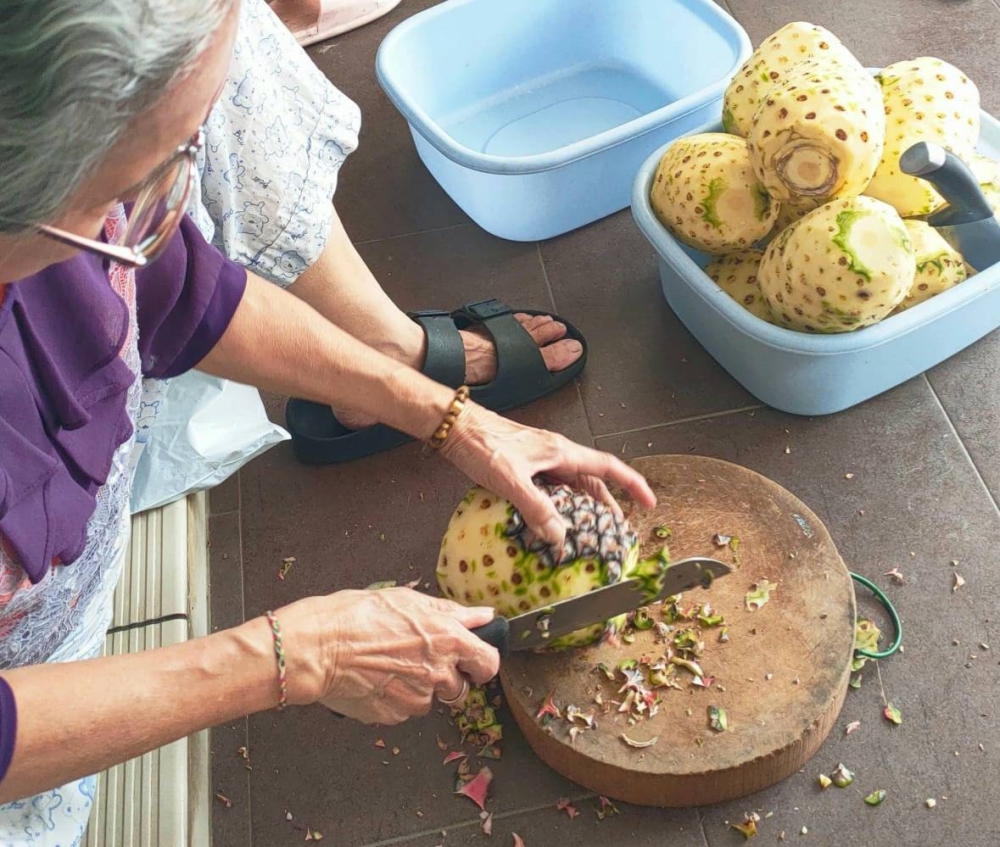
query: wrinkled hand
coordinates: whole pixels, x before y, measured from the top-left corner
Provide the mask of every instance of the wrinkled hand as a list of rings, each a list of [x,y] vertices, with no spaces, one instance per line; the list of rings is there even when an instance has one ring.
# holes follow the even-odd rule
[[[495,615],[491,608],[466,607],[405,588],[390,588],[380,590],[346,591],[296,602],[277,613],[287,637],[289,702],[319,703],[334,711],[366,723],[392,725],[429,712],[436,698],[453,699],[461,692],[466,680],[482,684],[495,676],[499,668],[498,652],[468,630],[488,623]]]
[[[445,457],[477,483],[509,499],[521,512],[529,527],[552,546],[561,547],[565,539],[566,527],[551,500],[538,489],[532,480],[540,476],[586,491],[607,503],[620,515],[622,511],[611,494],[606,483],[619,487],[643,508],[655,506],[655,496],[644,478],[636,471],[610,454],[590,449],[557,434],[521,425],[470,403],[459,417],[441,451]]]

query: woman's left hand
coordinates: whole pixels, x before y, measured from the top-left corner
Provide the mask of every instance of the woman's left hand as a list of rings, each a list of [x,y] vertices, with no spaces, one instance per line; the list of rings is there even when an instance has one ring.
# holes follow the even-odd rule
[[[458,418],[441,450],[442,455],[476,482],[510,500],[521,512],[528,526],[553,546],[560,547],[565,539],[566,526],[552,502],[534,483],[534,479],[541,476],[586,491],[609,504],[620,514],[621,510],[608,489],[608,483],[619,488],[643,508],[650,508],[656,504],[655,495],[642,475],[612,455],[582,446],[559,434],[522,425],[470,403]]]

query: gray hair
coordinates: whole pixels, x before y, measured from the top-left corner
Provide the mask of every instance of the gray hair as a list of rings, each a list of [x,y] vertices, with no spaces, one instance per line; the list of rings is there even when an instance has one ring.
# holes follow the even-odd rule
[[[184,73],[201,54],[235,0],[0,0],[0,231],[16,232],[28,224],[51,221],[124,133],[132,119],[149,107],[178,76]]]

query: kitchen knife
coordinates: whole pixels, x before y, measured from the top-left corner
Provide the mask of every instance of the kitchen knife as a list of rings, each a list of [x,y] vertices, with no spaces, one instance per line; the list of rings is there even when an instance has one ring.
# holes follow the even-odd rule
[[[930,182],[947,202],[947,206],[927,218],[927,223],[938,231],[951,246],[961,253],[967,264],[979,272],[1000,261],[1000,225],[973,172],[959,157],[936,144],[919,142],[905,151],[900,160],[900,168],[904,173],[922,178]]]
[[[681,560],[668,566],[654,579],[628,579],[510,618],[497,616],[488,624],[472,630],[475,635],[495,647],[503,657],[510,652],[543,648],[556,638],[656,602],[698,586],[707,588],[713,580],[731,573],[732,567],[714,559],[695,557]]]

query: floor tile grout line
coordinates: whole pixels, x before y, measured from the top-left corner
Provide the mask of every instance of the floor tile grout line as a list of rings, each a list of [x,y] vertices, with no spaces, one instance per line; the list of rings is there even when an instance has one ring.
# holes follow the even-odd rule
[[[217,518],[230,516],[239,513],[239,507],[221,512],[211,512],[209,516],[211,518]]]
[[[472,227],[471,223],[461,223],[425,230],[421,230],[396,234],[379,238],[369,239],[352,242],[355,247],[370,245],[429,234],[440,233],[463,228]]]
[[[547,271],[544,259],[541,252],[541,246],[540,242],[535,242],[536,254],[538,258],[543,279],[548,293],[550,304],[554,313],[558,310],[555,296]]]
[[[595,438],[602,439],[640,434],[658,429],[674,427],[685,424],[710,420],[761,410],[767,407],[763,404],[757,404],[723,411],[707,413],[644,426],[633,429],[612,432],[605,434],[596,435]]]
[[[705,824],[703,812],[701,807],[696,807],[696,812],[699,825],[705,847],[711,847]]]
[[[548,273],[544,258],[541,251],[541,243],[536,241],[536,251],[543,277],[554,314],[558,314],[558,306]],[[594,432],[593,424],[585,402],[584,402],[580,380],[576,379],[574,384],[581,407],[583,409],[584,417],[591,440],[591,446],[595,446],[597,437]]]
[[[420,838],[440,835],[443,830],[450,833],[456,830],[465,829],[482,824],[479,817],[452,824],[398,836],[375,842],[368,842],[360,847],[390,847],[408,843]],[[542,804],[505,811],[493,813],[493,822],[506,820],[520,815],[531,814],[548,809],[555,809],[555,805],[552,801]],[[595,799],[598,795],[591,793],[587,793],[566,798],[572,803],[578,803],[586,800]]]
[[[923,378],[931,394],[938,406],[950,429],[955,436],[961,450],[974,471],[979,482],[997,513],[1000,514],[1000,505],[987,483],[958,430],[951,416],[938,395],[926,373]]]
[[[238,555],[240,584],[240,610],[242,620],[246,620],[243,537],[242,514],[242,473],[238,470],[236,474],[237,498]],[[248,847],[253,847],[254,841],[253,833],[252,786],[252,771],[248,769],[245,775],[246,779],[247,803]],[[249,716],[244,716],[242,720],[243,724],[244,745],[246,749],[250,751]]]

